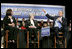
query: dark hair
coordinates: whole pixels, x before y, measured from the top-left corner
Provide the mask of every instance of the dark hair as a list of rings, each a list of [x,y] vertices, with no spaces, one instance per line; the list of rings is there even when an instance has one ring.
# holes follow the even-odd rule
[[[12,12],[11,14],[12,10],[13,9],[8,9],[6,12],[6,16],[12,16]]]

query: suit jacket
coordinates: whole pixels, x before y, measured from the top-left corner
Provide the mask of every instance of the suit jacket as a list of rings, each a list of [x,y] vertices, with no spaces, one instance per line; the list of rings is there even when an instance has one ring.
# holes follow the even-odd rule
[[[7,17],[9,16],[5,16],[3,20],[4,28],[5,28],[10,25],[7,24],[11,24],[10,18]],[[16,27],[16,21],[14,17],[12,17],[13,21],[13,22],[15,25]]]
[[[30,28],[28,27],[32,25],[29,19],[28,21],[27,19],[26,24],[26,28]],[[37,22],[36,20],[32,20],[34,21],[34,25],[37,27],[38,27]]]
[[[62,26],[62,29],[65,35],[63,36],[66,37],[68,32],[67,22],[66,18],[62,17],[62,24],[61,22]],[[53,17],[48,14],[46,14],[46,18],[47,16],[48,18],[53,20],[53,28],[56,28],[54,27],[56,19],[60,16],[57,16]]]
[[[48,18],[53,20],[53,27],[54,27],[56,19],[61,16],[57,16],[53,17],[48,14],[46,14],[46,18],[47,16]],[[62,23],[61,23],[63,27],[67,27],[67,22],[66,18],[62,17]]]

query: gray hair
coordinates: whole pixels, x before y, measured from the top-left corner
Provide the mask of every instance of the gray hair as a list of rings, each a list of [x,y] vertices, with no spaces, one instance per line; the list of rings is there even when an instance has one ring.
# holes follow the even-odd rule
[[[29,13],[29,18],[32,18],[30,17],[35,15],[33,13]]]

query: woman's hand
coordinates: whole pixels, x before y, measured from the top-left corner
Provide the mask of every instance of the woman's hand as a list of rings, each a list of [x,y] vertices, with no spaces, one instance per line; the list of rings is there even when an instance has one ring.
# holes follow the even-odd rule
[[[7,24],[10,26],[12,26],[12,24]]]
[[[12,23],[12,27],[15,27],[15,25],[16,24]]]
[[[10,26],[15,27],[15,24],[13,23],[11,24],[7,24]]]
[[[36,26],[29,26],[29,28],[36,28]]]

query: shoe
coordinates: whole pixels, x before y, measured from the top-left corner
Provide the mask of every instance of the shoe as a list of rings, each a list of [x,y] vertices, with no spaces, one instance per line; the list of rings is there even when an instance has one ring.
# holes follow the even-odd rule
[[[33,39],[31,42],[32,43],[34,43]]]
[[[34,35],[31,36],[34,37]]]
[[[61,40],[60,42],[59,40],[59,44],[62,44]]]
[[[4,48],[4,45],[2,43],[1,48]]]
[[[13,43],[15,43],[15,40],[12,40]]]

